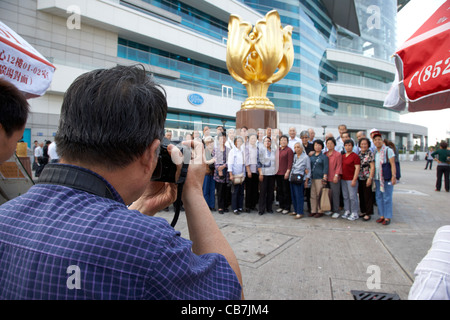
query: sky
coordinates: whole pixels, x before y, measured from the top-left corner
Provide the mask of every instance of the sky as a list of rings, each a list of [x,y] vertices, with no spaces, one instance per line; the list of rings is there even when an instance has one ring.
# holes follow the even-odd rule
[[[446,1],[444,0],[412,0],[397,14],[397,49]],[[436,141],[439,141],[450,137],[450,109],[444,109],[445,110],[409,113],[401,116],[400,121],[404,122],[421,125],[428,128],[428,145],[434,145]]]

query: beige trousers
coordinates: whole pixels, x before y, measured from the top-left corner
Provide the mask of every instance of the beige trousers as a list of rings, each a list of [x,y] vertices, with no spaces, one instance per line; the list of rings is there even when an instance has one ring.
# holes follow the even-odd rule
[[[320,208],[320,198],[322,187],[323,189],[322,179],[312,179],[311,190],[310,200],[311,206],[311,213],[323,213],[323,212]]]

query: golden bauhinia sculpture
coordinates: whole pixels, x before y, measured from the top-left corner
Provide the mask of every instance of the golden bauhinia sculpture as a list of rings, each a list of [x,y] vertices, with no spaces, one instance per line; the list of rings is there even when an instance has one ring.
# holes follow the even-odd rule
[[[244,21],[237,15],[232,14],[229,18],[227,48],[227,56],[226,60],[228,70],[234,79],[242,83],[247,89],[248,97],[242,104],[241,109],[274,109],[274,105],[266,96],[269,86],[285,77],[292,67],[294,60],[294,51],[292,41],[292,26],[287,26],[282,28],[279,15],[275,9],[266,14],[265,18],[258,21],[254,27],[249,23]]]

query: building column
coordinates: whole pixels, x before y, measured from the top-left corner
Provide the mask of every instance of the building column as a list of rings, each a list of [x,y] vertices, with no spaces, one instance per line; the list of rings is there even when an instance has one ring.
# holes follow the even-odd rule
[[[393,142],[395,145],[396,133],[395,131],[391,131],[389,134],[389,140]]]
[[[408,136],[407,146],[407,150],[413,150],[414,148],[414,142],[413,133],[409,133]]]

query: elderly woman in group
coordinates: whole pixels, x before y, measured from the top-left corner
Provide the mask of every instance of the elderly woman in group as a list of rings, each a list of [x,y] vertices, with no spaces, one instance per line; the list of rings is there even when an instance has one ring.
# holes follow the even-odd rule
[[[358,179],[358,189],[360,209],[360,217],[362,217],[364,221],[369,221],[373,212],[373,204],[372,187],[373,179],[375,172],[374,156],[370,148],[371,142],[368,138],[364,137],[358,141],[360,151],[359,152],[360,164],[361,166]]]
[[[288,136],[283,135],[279,138],[278,163],[278,171],[276,174],[276,183],[277,197],[279,201],[280,208],[276,211],[283,214],[289,213],[291,205],[291,196],[289,178],[290,173],[292,166],[294,154],[291,148],[288,147]]]
[[[211,211],[215,211],[215,184],[214,177],[215,165],[214,167],[215,159],[213,156],[214,150],[214,138],[210,136],[205,138],[205,151],[206,167],[206,171],[203,184],[203,194],[206,202]]]
[[[229,200],[228,198],[229,196],[227,186],[229,179],[227,159],[230,149],[226,147],[225,143],[227,138],[225,134],[221,133],[219,135],[217,147],[214,148],[213,155],[215,162],[214,178],[216,187],[218,204],[218,213],[222,215],[227,208]]]
[[[306,130],[302,130],[299,135],[301,140],[303,151],[304,152],[305,152],[307,156],[311,156],[314,152],[314,149],[313,144],[309,144],[309,132]],[[310,199],[311,195],[311,190],[310,185],[306,185],[304,189],[304,196],[307,203],[307,207],[309,212],[311,213],[311,203]],[[309,183],[311,183],[311,180],[309,180]]]
[[[336,141],[333,137],[329,137],[326,141],[326,147],[327,151],[325,153],[329,159],[328,180],[329,184],[332,194],[332,218],[338,218],[340,214],[339,213],[340,195],[341,187],[340,182],[342,171],[342,158],[341,153],[335,150],[336,145]]]
[[[380,132],[372,133],[373,141],[376,148],[375,151],[375,177],[374,175],[376,190],[376,201],[378,209],[378,213],[380,217],[376,222],[385,225],[389,225],[391,221],[393,213],[393,189],[396,182],[396,176],[395,155],[394,151],[383,143],[382,137]],[[392,176],[390,180],[385,180],[383,176],[382,164],[387,162],[390,163],[391,171]]]
[[[295,152],[291,172],[289,178],[290,183],[291,197],[294,209],[295,210],[289,214],[294,215],[296,219],[302,218],[304,213],[304,189],[308,184],[309,179],[311,170],[310,165],[310,159],[303,150],[303,146],[300,142],[296,142],[294,146],[294,150]]]
[[[324,145],[322,140],[315,140],[313,145],[314,153],[310,156],[311,166],[311,195],[310,199],[311,203],[311,212],[309,216],[314,216],[315,218],[319,218],[323,216],[323,212],[320,206],[320,198],[323,186],[326,185],[328,179],[329,161],[328,157],[324,154],[322,152]]]
[[[265,137],[263,141],[265,146],[260,146],[257,154],[258,158],[258,169],[260,185],[260,191],[258,207],[259,211],[258,214],[263,215],[266,211],[273,214],[272,207],[274,196],[275,177],[277,170],[277,163],[276,150],[273,149],[271,143],[271,137]]]
[[[229,152],[227,164],[228,168],[229,178],[232,183],[232,207],[234,214],[239,215],[243,210],[244,191],[245,169],[245,159],[244,152],[241,147],[244,143],[244,139],[240,136],[236,136],[234,140],[233,148]]]
[[[360,169],[360,159],[358,155],[353,151],[354,147],[354,143],[352,139],[348,139],[344,141],[344,146],[345,154],[342,154],[342,176],[341,183],[342,191],[344,202],[344,207],[345,211],[341,218],[345,218],[351,221],[355,220],[359,218],[358,211],[359,208],[358,203],[358,180]]]
[[[257,138],[257,134],[250,134],[248,138],[248,142],[244,149],[245,151],[246,178],[245,181],[245,202],[246,212],[251,212],[251,210],[256,210],[256,205],[258,204],[259,194],[259,178],[257,164],[258,155]]]

